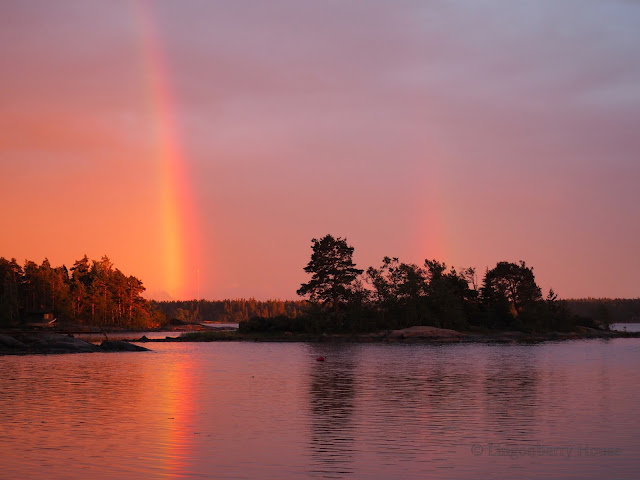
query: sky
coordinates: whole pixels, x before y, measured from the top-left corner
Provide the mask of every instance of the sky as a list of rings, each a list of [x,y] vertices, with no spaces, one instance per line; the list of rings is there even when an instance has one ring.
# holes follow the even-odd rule
[[[499,261],[527,261],[544,291],[552,287],[560,297],[640,297],[640,2],[628,0],[489,0],[245,1],[3,0],[0,13],[0,256],[69,266],[86,254],[95,260],[106,254],[124,273],[143,279],[149,299],[295,298],[311,253],[311,239],[330,234],[348,239],[359,267],[379,266],[385,255],[421,265],[428,257],[458,268],[474,266],[481,275]]]

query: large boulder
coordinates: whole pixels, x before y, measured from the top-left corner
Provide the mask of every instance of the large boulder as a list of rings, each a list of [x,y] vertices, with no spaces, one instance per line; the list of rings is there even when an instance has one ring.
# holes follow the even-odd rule
[[[18,339],[27,346],[28,352],[33,353],[87,353],[99,351],[97,346],[83,340],[77,339],[71,336],[53,333],[44,333],[40,334],[21,335]]]
[[[47,335],[46,341],[42,343],[43,353],[88,353],[95,352],[99,350],[97,346],[86,341],[65,335],[57,335],[53,334],[51,335]]]
[[[422,339],[440,341],[453,341],[458,340],[462,334],[454,330],[440,328],[429,326],[415,326],[390,332],[387,338],[400,340],[403,339],[413,339],[417,340]]]
[[[0,354],[53,354],[76,353],[108,352],[129,351],[148,351],[149,349],[126,342],[122,341],[105,341],[99,346],[93,344],[73,337],[74,336],[51,333],[24,333],[12,336],[0,334]]]

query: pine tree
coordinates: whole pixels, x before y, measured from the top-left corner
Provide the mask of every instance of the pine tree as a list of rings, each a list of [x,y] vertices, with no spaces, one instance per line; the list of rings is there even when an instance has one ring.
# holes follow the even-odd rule
[[[331,235],[327,235],[321,239],[312,239],[312,254],[311,259],[304,270],[313,276],[308,283],[303,283],[296,293],[301,296],[309,296],[311,303],[319,303],[325,306],[332,306],[337,320],[339,314],[340,304],[348,300],[355,280],[364,271],[357,268],[352,259],[354,248],[348,245],[346,239],[340,238],[335,238]]]

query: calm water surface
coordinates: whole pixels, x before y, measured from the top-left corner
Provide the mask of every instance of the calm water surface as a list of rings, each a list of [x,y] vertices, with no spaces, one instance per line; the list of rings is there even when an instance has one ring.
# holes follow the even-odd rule
[[[636,332],[640,332],[640,323],[613,323],[615,324],[611,324],[610,328],[613,330],[619,331]]]
[[[224,343],[148,344],[154,352],[0,357],[0,479],[106,479],[125,478],[306,479],[311,478],[406,479],[537,478],[636,479],[640,470],[640,414],[637,404],[640,394],[640,338],[523,345],[344,345]],[[314,361],[320,353],[328,358],[324,363]]]

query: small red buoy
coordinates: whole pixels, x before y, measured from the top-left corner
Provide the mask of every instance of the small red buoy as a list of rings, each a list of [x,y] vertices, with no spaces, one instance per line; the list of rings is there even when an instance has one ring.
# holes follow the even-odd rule
[[[323,362],[325,361],[325,357],[324,356],[320,356],[316,358],[316,361]]]

